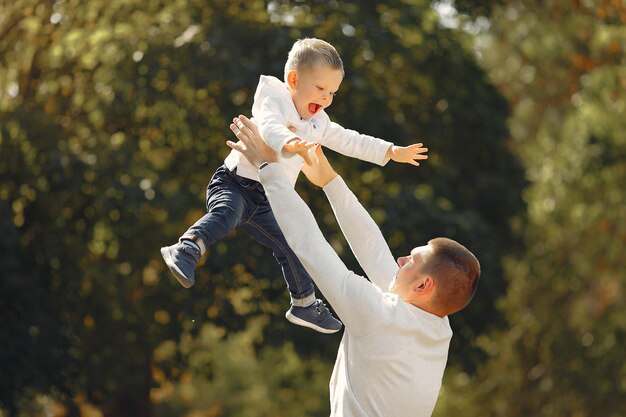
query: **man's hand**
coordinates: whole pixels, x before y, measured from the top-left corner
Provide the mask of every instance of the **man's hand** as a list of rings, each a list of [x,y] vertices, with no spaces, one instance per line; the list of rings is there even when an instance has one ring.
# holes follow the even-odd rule
[[[315,146],[315,144],[299,138],[295,138],[287,142],[283,147],[283,151],[291,153],[297,153],[305,160],[306,164],[310,166],[312,163],[308,150]],[[289,129],[293,131],[292,128]]]
[[[428,158],[428,156],[424,155],[428,150],[428,148],[423,148],[423,143],[416,143],[418,144],[413,144],[406,147],[396,146],[394,145],[389,148],[386,154],[386,157],[400,163],[406,163],[410,164],[414,166],[419,166],[419,162],[416,160],[424,160]]]
[[[310,182],[319,187],[323,188],[338,175],[334,170],[327,159],[322,150],[322,146],[318,144],[313,148],[314,158],[311,159],[312,164],[303,166],[302,171]]]
[[[230,128],[239,140],[239,142],[235,143],[231,141],[226,142],[227,146],[242,153],[247,160],[254,166],[258,168],[263,162],[277,162],[278,160],[276,153],[261,137],[258,131],[256,124],[249,120],[246,116],[241,115],[233,119],[233,123],[230,124]]]

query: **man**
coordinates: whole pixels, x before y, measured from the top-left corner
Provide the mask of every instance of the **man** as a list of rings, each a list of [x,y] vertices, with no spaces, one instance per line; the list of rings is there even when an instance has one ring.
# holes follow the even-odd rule
[[[425,245],[414,248],[409,254],[395,261],[378,227],[341,178],[330,166],[319,145],[315,149],[316,161],[304,171],[310,181],[324,190],[344,235],[369,280],[350,272],[323,236],[309,208],[294,190],[277,163],[277,155],[260,137],[254,123],[240,115],[230,126],[240,142],[227,142],[228,146],[241,152],[258,171],[258,177],[264,188],[275,216],[289,244],[343,322],[345,328],[330,383],[331,417],[430,417],[440,389],[452,333],[447,316],[466,307],[475,293],[480,271],[479,262],[471,252],[455,241],[445,238],[432,239]]]

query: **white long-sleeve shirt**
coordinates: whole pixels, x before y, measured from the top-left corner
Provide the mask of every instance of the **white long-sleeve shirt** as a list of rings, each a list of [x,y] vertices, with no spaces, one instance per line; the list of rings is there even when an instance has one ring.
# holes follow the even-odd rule
[[[385,157],[386,152],[393,143],[348,129],[330,120],[325,111],[321,110],[309,119],[301,119],[294,104],[286,84],[275,77],[261,75],[255,94],[252,114],[262,138],[281,156],[280,161],[291,184],[295,184],[304,162],[300,155],[283,155],[282,150],[284,145],[290,140],[298,137],[310,142],[319,143],[326,147],[344,155],[381,165],[385,165],[389,159]],[[225,164],[231,171],[237,168],[237,174],[250,179],[258,180],[256,169],[237,150],[232,150],[225,160]],[[292,132],[287,128],[292,125],[296,130]]]
[[[310,210],[290,184],[279,164],[271,164],[259,171],[259,178],[264,187],[274,214],[288,242],[344,324],[345,328],[330,382],[331,417],[430,417],[437,399],[446,363],[452,333],[447,316],[441,318],[402,301],[397,295],[386,291],[399,269],[379,228],[339,176],[323,188],[343,232],[354,254],[371,282],[349,270],[324,238]]]

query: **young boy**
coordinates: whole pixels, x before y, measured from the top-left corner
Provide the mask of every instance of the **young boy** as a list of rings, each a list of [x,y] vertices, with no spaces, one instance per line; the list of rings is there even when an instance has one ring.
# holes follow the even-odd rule
[[[284,82],[270,76],[261,76],[254,99],[252,112],[262,137],[280,156],[280,162],[293,187],[307,157],[307,150],[317,142],[342,154],[385,166],[389,159],[418,166],[417,160],[426,158],[421,143],[399,148],[390,142],[343,128],[329,119],[324,109],[330,105],[343,79],[344,73],[342,60],[333,46],[323,40],[309,38],[296,41],[289,53],[285,67]],[[225,164],[217,169],[207,188],[207,213],[186,231],[175,245],[161,248],[161,253],[169,269],[183,287],[188,288],[195,284],[194,273],[197,262],[208,246],[231,233],[235,228],[240,227],[263,245],[271,249],[282,270],[291,298],[291,306],[285,317],[291,322],[324,333],[334,333],[340,330],[342,325],[316,296],[312,279],[288,245],[275,219],[257,175],[257,169],[234,149],[225,160]]]

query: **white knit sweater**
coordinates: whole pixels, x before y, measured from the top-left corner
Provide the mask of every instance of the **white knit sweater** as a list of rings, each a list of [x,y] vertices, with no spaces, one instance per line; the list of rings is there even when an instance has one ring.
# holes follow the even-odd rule
[[[348,243],[370,281],[349,271],[323,236],[310,210],[290,184],[279,164],[269,164],[257,174],[265,189],[275,216],[290,245],[345,325],[345,329],[330,382],[331,417],[430,417],[437,399],[446,363],[452,331],[447,317],[441,318],[404,302],[396,295],[386,291],[398,268],[379,228],[339,176],[329,183],[324,189]]]
[[[323,109],[309,119],[301,119],[298,113],[285,83],[275,77],[262,75],[258,84],[252,109],[253,118],[258,127],[262,138],[281,156],[280,162],[283,166],[289,182],[294,186],[304,162],[300,155],[286,154],[282,153],[283,146],[291,139],[298,137],[313,143],[319,143],[326,147],[344,155],[380,165],[384,165],[390,160],[384,156],[393,143],[348,129],[332,121]],[[232,150],[225,160],[225,164],[231,171],[237,168],[237,175],[256,180],[257,176],[256,168],[251,165],[238,151]],[[288,126],[295,127],[295,133],[289,130]]]

